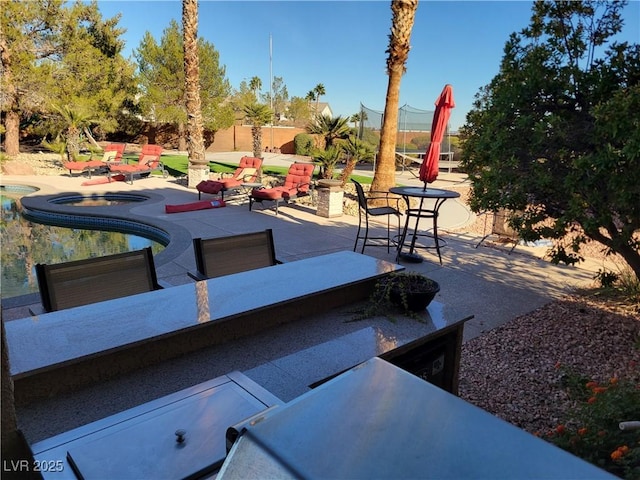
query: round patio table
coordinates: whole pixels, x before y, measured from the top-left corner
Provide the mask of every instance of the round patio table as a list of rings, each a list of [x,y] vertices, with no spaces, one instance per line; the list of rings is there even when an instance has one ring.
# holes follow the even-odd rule
[[[397,244],[397,249],[396,262],[402,259],[409,262],[416,263],[422,262],[423,258],[415,253],[416,248],[435,248],[441,265],[442,262],[440,247],[447,244],[438,237],[437,222],[439,214],[439,209],[446,200],[461,197],[458,192],[448,190],[433,188],[413,187],[393,187],[388,190],[394,194],[402,196],[407,204],[406,219],[403,231]],[[419,223],[421,219],[432,219],[433,230],[432,234],[418,232]],[[409,229],[411,219],[415,219],[415,225],[411,234],[411,239],[408,252],[403,252]],[[429,237],[433,239],[433,245],[416,245],[417,237]],[[411,198],[419,198],[419,203],[417,208],[411,208]],[[428,202],[425,205],[425,200],[435,200],[435,203]]]

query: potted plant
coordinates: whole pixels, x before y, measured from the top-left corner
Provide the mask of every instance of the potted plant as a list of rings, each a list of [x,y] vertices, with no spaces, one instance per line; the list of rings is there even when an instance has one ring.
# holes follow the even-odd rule
[[[418,313],[424,311],[440,290],[440,286],[436,281],[416,272],[397,272],[388,275],[378,280],[366,307],[355,319],[363,319],[382,314],[387,314],[390,310],[399,308],[405,315],[414,317]]]
[[[381,288],[387,290],[391,302],[406,311],[418,312],[426,309],[440,289],[439,284],[433,280],[423,275],[416,272],[403,272],[399,273],[393,273],[381,281]]]

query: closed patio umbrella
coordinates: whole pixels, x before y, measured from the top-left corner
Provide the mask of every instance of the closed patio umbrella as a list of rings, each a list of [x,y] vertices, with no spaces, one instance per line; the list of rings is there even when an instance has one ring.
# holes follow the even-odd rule
[[[436,108],[434,113],[431,130],[431,136],[430,143],[427,149],[426,154],[421,166],[419,176],[421,181],[425,182],[424,189],[426,189],[428,183],[434,182],[438,175],[439,171],[439,158],[441,149],[441,145],[451,113],[451,109],[455,107],[452,86],[447,83],[435,103]]]

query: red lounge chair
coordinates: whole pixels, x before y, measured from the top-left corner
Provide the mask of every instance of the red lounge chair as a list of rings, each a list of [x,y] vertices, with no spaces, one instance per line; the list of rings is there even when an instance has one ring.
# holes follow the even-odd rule
[[[110,173],[123,174],[127,178],[129,183],[132,184],[134,175],[141,175],[149,174],[153,171],[158,170],[162,172],[164,178],[167,178],[168,174],[161,161],[162,147],[158,145],[147,144],[143,146],[138,159],[138,163],[133,165],[121,165],[111,166],[109,170]]]
[[[107,145],[104,149],[104,154],[102,160],[93,160],[69,162],[64,163],[64,168],[68,169],[71,177],[73,171],[87,172],[90,179],[93,170],[100,170],[105,168],[114,163],[120,163],[127,144],[117,143]]]
[[[104,149],[105,155],[102,160],[108,165],[111,164],[120,164],[126,147],[126,143],[114,143],[107,145]],[[106,154],[110,152],[115,152],[115,156]]]
[[[230,178],[222,178],[218,180],[206,180],[199,183],[196,187],[200,200],[202,192],[215,195],[220,194],[223,200],[225,191],[240,187],[244,183],[255,183],[262,164],[262,158],[244,156],[241,159],[238,167]]]
[[[284,182],[284,185],[271,188],[254,188],[249,196],[250,201],[249,206],[251,211],[254,202],[275,201],[275,211],[277,216],[279,203],[283,201],[286,203],[296,198],[308,195],[313,187],[312,182],[312,178],[315,165],[311,163],[296,162],[291,165]]]

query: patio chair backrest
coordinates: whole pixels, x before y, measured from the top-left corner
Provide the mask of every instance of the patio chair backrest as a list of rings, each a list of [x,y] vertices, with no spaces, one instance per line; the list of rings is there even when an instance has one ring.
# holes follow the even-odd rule
[[[272,229],[262,231],[236,235],[206,239],[196,238],[193,242],[198,273],[205,278],[212,278],[275,265],[279,262],[276,260]]]
[[[240,161],[238,166],[234,172],[232,178],[242,182],[252,183],[256,181],[263,161],[261,158],[253,157],[243,156]]]
[[[160,157],[163,151],[163,147],[158,145],[150,144],[146,144],[142,146],[141,154],[139,154],[138,163],[139,166],[148,168],[152,170],[158,168],[160,161]]]
[[[112,161],[116,162],[120,162],[124,153],[126,147],[126,143],[113,143],[106,146],[105,146],[104,150],[105,154],[107,152],[116,152],[116,156],[115,157]]]
[[[353,183],[356,190],[357,195],[358,199],[358,203],[360,208],[366,211],[368,210],[368,203],[363,189],[361,184],[354,180],[352,180],[352,184]]]
[[[50,265],[42,264],[36,264],[36,271],[41,298],[44,309],[49,312],[146,292],[162,288],[158,283],[151,248],[147,247],[141,250]]]
[[[315,166],[313,163],[296,162],[291,165],[285,178],[284,187],[289,190],[297,190],[298,193],[306,193],[310,190],[313,173]]]

